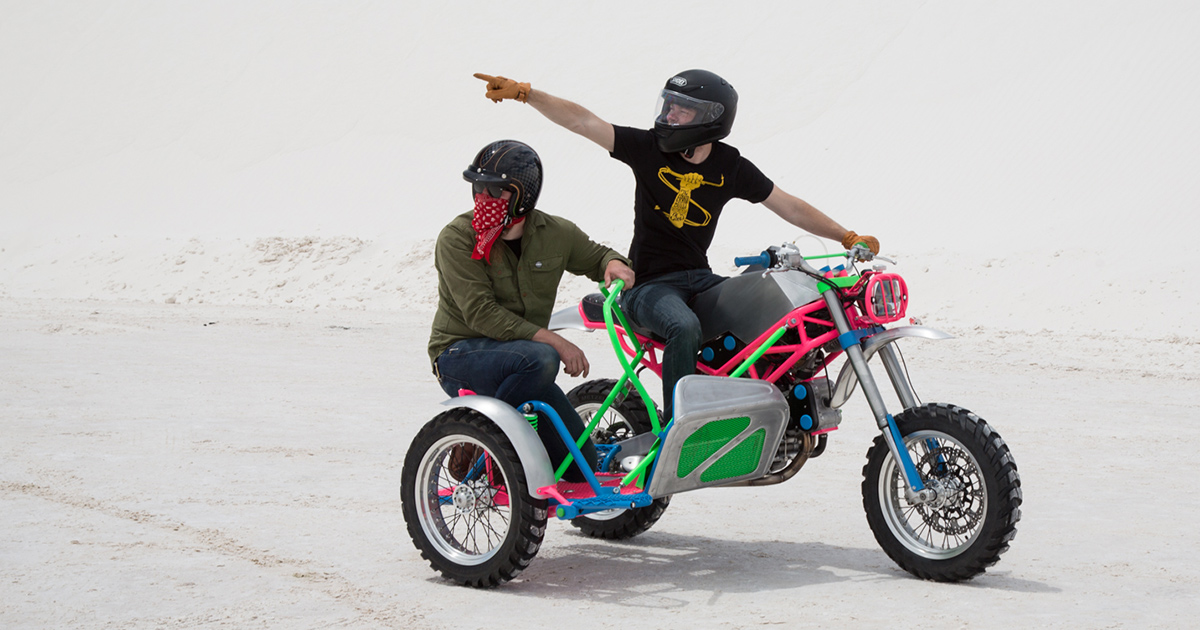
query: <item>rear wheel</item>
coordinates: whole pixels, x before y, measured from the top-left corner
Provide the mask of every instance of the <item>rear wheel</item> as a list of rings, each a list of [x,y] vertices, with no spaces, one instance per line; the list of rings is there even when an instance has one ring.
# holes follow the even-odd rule
[[[1022,497],[1017,467],[1003,439],[982,419],[963,408],[944,404],[930,404],[904,411],[895,417],[897,428],[924,485],[937,491],[938,497],[930,503],[911,504],[906,500],[904,479],[882,436],[877,437],[867,456],[862,491],[867,520],[880,546],[900,567],[921,578],[938,581],[959,581],[973,578],[997,562],[1015,536]]]
[[[511,580],[532,562],[543,540],[547,517],[547,501],[531,499],[523,470],[515,450],[502,430],[482,414],[468,408],[456,408],[438,415],[418,433],[408,451],[403,468],[401,496],[403,514],[413,543],[432,567],[448,579],[472,587],[491,587]]]
[[[608,510],[576,517],[570,522],[588,536],[613,540],[630,538],[649,530],[662,515],[669,504],[671,497],[663,497],[655,500],[648,506],[637,508]],[[649,413],[641,398],[631,392],[618,398],[608,409],[596,429],[592,440],[597,444],[612,444],[653,430]],[[591,420],[616,384],[614,379],[601,379],[587,382],[571,390],[566,396],[586,424],[590,424]],[[619,463],[613,462],[613,472],[619,471]]]

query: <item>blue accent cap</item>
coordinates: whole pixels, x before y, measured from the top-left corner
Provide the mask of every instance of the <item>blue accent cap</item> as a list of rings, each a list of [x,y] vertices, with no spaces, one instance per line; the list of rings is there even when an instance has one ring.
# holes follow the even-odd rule
[[[724,346],[726,350],[732,350],[736,347],[736,342],[735,338],[731,335],[727,335],[724,340]]]
[[[814,427],[814,423],[812,417],[806,414],[801,416],[800,421],[800,425],[802,429],[806,431],[810,430]]]
[[[799,400],[807,397],[807,390],[802,384],[797,384],[793,390],[793,394],[795,398]]]
[[[873,326],[873,327],[856,330],[839,335],[838,340],[842,348],[845,349],[857,344],[863,339],[871,336],[885,330],[882,326]]]
[[[712,361],[715,355],[714,351],[711,348],[707,347],[702,350],[702,356],[703,360],[708,361]]]

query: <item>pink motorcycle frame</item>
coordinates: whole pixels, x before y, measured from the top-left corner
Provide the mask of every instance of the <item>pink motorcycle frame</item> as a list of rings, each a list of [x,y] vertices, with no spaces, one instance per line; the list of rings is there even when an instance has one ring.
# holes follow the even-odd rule
[[[769,373],[760,375],[753,362],[745,369],[750,377],[774,383],[808,353],[838,338],[839,334],[833,320],[816,317],[816,313],[828,309],[824,301],[817,301],[794,309],[771,326],[767,330],[719,367],[713,368],[697,362],[698,373],[716,376],[738,377],[743,373],[737,368],[758,351],[759,357],[769,355],[790,355]],[[662,367],[658,357],[665,347],[663,343],[635,332],[637,346],[646,349],[640,363],[661,378]],[[874,318],[863,315],[853,301],[845,301],[844,306],[847,319],[855,330],[875,327]],[[631,358],[638,353],[629,342],[629,333],[622,327],[617,327],[616,332],[623,351]],[[773,345],[787,329],[796,329],[801,343],[782,345]],[[597,330],[606,328],[605,321],[592,321],[585,314],[582,303],[578,306],[581,319],[587,328]],[[846,293],[856,294],[860,285],[875,281],[870,271],[861,278]],[[828,330],[815,336],[809,336],[805,323],[818,325]],[[821,367],[825,367],[842,354],[840,349],[825,357]],[[888,273],[893,279],[899,277]]]

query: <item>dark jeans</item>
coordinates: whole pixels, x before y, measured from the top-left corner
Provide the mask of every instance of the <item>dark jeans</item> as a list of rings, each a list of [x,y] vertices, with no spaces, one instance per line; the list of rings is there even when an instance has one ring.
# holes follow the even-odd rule
[[[701,324],[690,306],[696,295],[723,282],[726,278],[704,268],[670,273],[636,285],[621,296],[623,310],[634,322],[667,340],[661,357],[664,407],[664,418],[673,419],[673,391],[679,379],[695,372],[696,357],[702,341]]]
[[[488,338],[459,340],[438,356],[437,361],[440,385],[447,394],[457,397],[459,389],[469,389],[480,395],[494,397],[516,408],[529,400],[539,400],[551,406],[562,419],[569,432],[577,439],[587,427],[555,382],[561,363],[558,352],[547,344],[527,340],[499,341]],[[548,418],[541,418],[538,424],[538,434],[554,466],[558,466],[569,452]],[[594,444],[590,440],[580,449],[593,471],[598,462]],[[573,464],[563,478],[574,481],[582,481],[583,477]]]

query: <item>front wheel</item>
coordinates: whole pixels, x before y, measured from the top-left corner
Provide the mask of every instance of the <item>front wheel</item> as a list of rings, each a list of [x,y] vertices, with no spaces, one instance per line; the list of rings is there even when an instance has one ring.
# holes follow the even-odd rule
[[[1015,535],[1022,499],[1018,469],[1003,439],[981,418],[962,408],[944,404],[929,404],[904,411],[894,418],[900,434],[924,485],[937,491],[937,500],[922,504],[910,504],[905,498],[905,481],[882,436],[877,437],[867,454],[862,493],[868,522],[881,548],[903,569],[923,579],[939,581],[959,581],[972,578],[996,563]]]
[[[585,534],[592,537],[614,540],[631,538],[648,530],[658,521],[669,504],[671,497],[662,497],[654,500],[649,506],[630,509],[615,509],[583,515],[572,519],[571,523]],[[619,396],[606,412],[596,429],[592,439],[598,444],[612,444],[653,430],[649,413],[642,399],[635,392],[631,391],[623,396]],[[591,420],[616,384],[614,379],[601,379],[583,383],[570,391],[566,396],[585,424],[590,424]]]
[[[543,540],[547,518],[547,501],[530,498],[526,478],[516,452],[504,432],[487,417],[469,408],[455,408],[438,415],[417,434],[407,453],[402,472],[402,512],[414,544],[431,566],[449,580],[473,587],[492,587],[513,579],[533,560]]]

